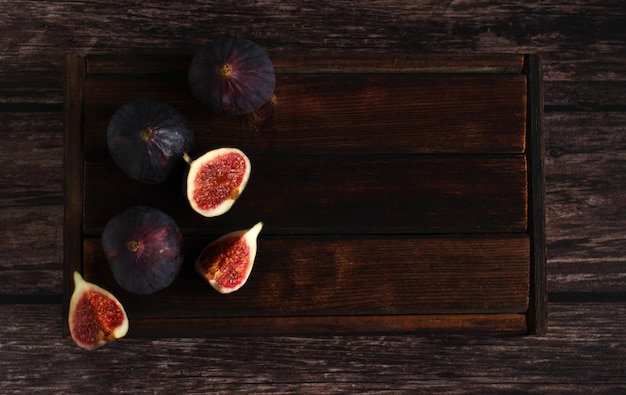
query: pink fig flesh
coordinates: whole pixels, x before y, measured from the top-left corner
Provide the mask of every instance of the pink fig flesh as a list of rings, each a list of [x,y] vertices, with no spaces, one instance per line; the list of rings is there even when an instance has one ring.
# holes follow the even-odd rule
[[[206,217],[214,217],[224,214],[230,209],[246,187],[251,171],[250,159],[241,151],[235,148],[220,148],[208,152],[193,161],[187,156],[185,157],[190,165],[187,180],[187,197],[191,207],[198,213]]]
[[[122,305],[116,297],[106,290],[85,280],[78,272],[74,272],[73,278],[74,282],[74,290],[70,302],[68,321],[71,337],[78,346],[87,350],[92,351],[126,335],[128,330],[129,324],[126,313]]]
[[[263,226],[261,221],[251,228],[232,232],[219,238],[205,247],[195,263],[195,269],[217,291],[224,294],[233,292],[241,288],[246,282],[252,270],[257,252],[257,238]]]

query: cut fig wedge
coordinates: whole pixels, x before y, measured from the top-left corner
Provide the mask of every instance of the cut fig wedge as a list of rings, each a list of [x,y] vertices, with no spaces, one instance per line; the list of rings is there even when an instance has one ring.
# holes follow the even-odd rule
[[[208,152],[193,161],[188,155],[183,156],[190,166],[187,179],[186,194],[191,207],[198,213],[206,217],[214,217],[226,213],[240,196],[247,184],[251,171],[251,164],[249,159],[241,150],[234,148],[219,148]]]
[[[223,294],[231,293],[241,288],[246,282],[252,270],[257,252],[257,238],[263,226],[262,221],[250,228],[232,232],[225,235],[212,242],[203,249],[195,263],[195,269],[214,289]]]
[[[73,273],[74,289],[70,302],[68,321],[71,337],[78,346],[89,351],[95,350],[117,339],[124,337],[127,333],[129,326],[128,318],[122,305],[117,298],[108,291],[96,285],[85,280],[77,271]]]

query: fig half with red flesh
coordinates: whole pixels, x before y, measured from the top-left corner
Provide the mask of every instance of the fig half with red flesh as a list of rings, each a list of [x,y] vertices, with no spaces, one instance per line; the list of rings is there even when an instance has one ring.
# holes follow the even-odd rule
[[[250,228],[232,232],[222,236],[205,247],[200,254],[195,263],[195,269],[214,289],[223,294],[231,293],[241,288],[246,282],[253,268],[257,250],[257,238],[263,226],[262,221]]]
[[[165,181],[174,167],[182,158],[183,154],[191,149],[193,142],[193,132],[186,117],[169,104],[148,98],[138,98],[128,102],[117,110],[110,119],[107,132],[107,142],[110,154],[114,161],[127,175],[136,180],[144,183],[153,184]]]
[[[223,36],[203,46],[197,51],[192,59],[188,72],[188,80],[192,93],[202,104],[218,113],[237,115],[254,112],[269,100],[273,93],[275,86],[275,73],[273,65],[267,54],[255,43],[251,40],[229,36]]]
[[[251,164],[249,159],[241,150],[234,148],[219,148],[208,152],[194,160],[184,155],[190,166],[187,179],[186,191],[188,200],[192,208],[198,213],[206,217],[213,217],[221,215],[228,211],[239,197],[245,188],[249,179],[251,171]]]
[[[129,322],[125,310],[117,298],[108,291],[96,285],[85,280],[78,272],[73,272],[74,290],[70,301],[68,321],[71,337],[78,346],[90,351],[95,350],[109,343],[126,335],[129,327]]]
[[[114,277],[118,284],[127,291],[140,295],[152,294],[169,286],[178,277],[184,258],[184,244],[182,235],[175,221],[167,214],[157,209],[146,206],[134,206],[113,216],[108,222],[103,230],[102,239],[103,249]]]

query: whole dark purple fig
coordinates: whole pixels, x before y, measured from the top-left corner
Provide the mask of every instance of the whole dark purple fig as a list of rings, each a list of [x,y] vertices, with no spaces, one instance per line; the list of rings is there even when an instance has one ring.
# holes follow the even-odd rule
[[[177,225],[171,217],[158,209],[145,206],[134,206],[112,217],[104,228],[102,239],[103,249],[115,279],[120,286],[131,293],[142,295],[151,294],[167,287],[178,277],[184,258],[184,247],[183,238]]]
[[[175,164],[183,158],[183,153],[188,152],[191,148],[193,141],[193,132],[186,117],[173,107],[166,103],[146,98],[139,98],[130,101],[117,110],[110,119],[107,134],[107,141],[110,154],[118,166],[130,177],[140,182],[153,184],[162,182],[167,178]]]
[[[275,88],[275,74],[273,65],[267,54],[254,42],[246,39],[224,36],[200,48],[193,57],[188,72],[189,85],[194,96],[205,106],[219,113],[238,115],[254,112],[269,100]]]

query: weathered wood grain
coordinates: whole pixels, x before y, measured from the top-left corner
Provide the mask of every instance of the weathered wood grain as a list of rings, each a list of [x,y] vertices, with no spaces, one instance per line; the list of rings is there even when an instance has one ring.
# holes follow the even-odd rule
[[[55,271],[61,268],[58,264],[62,256],[58,247],[62,241],[62,219],[63,207],[58,205],[22,207],[18,208],[12,207],[4,207],[0,209],[1,214],[0,219],[0,232],[3,242],[3,247],[0,251],[0,259],[2,263],[2,269],[27,269],[31,264],[35,268],[39,265],[54,267]]]
[[[623,291],[622,282],[626,272],[625,257],[626,219],[626,166],[625,135],[621,129],[626,121],[626,114],[622,112],[548,112],[545,119],[546,145],[547,210],[546,214],[548,246],[548,276],[551,292],[598,292],[605,288],[609,292]]]
[[[0,191],[0,207],[47,205],[57,205],[62,204],[62,189],[63,169],[62,165],[63,139],[62,114],[54,112],[45,112],[33,114],[26,112],[0,112],[0,123],[3,129],[0,147],[0,166],[3,170]]]
[[[244,392],[280,394],[287,393],[419,393],[472,394],[535,393],[606,394],[619,393],[626,385],[625,369],[626,337],[624,332],[626,307],[624,303],[588,303],[584,304],[552,304],[550,308],[551,330],[546,336],[510,337],[445,335],[282,337],[243,337],[148,339],[123,338],[93,353],[80,349],[69,340],[60,336],[60,305],[0,305],[0,314],[11,319],[0,333],[3,355],[0,361],[0,392],[5,394],[72,393],[98,393],[105,387],[109,393],[139,392],[160,393],[227,393]]]
[[[619,155],[626,150],[626,133],[620,133],[621,129],[626,122],[626,113],[622,111],[555,111],[546,113],[545,120],[546,155],[547,159],[558,161],[551,167],[555,170],[568,170],[572,168],[564,166],[559,166],[558,162],[561,158],[565,159],[573,155],[588,154],[611,157],[619,161]],[[600,165],[596,171],[604,171]]]
[[[617,301],[625,299],[624,288],[626,281],[626,262],[623,257],[615,258],[610,257],[604,258],[575,258],[572,254],[568,253],[564,256],[555,255],[555,259],[549,263],[547,275],[550,293],[554,296],[555,300],[562,300],[573,294],[578,300],[589,301],[598,300]],[[573,250],[578,243],[571,242]]]
[[[63,142],[62,113],[40,112],[35,114],[23,112],[0,112],[0,123],[3,129],[0,147],[0,166],[2,173],[0,180],[0,295],[58,295],[62,279],[62,250],[62,187],[63,171],[62,162]]]
[[[51,218],[62,218],[61,193],[58,177],[48,160],[24,164],[33,183],[13,185],[20,168],[4,161],[0,187],[10,192],[2,206],[0,234],[0,302],[0,312],[11,321],[0,330],[0,392],[9,394],[98,393],[105,387],[112,392],[195,393],[439,393],[462,394],[545,393],[615,394],[625,392],[624,305],[606,302],[623,296],[626,285],[622,244],[626,228],[620,204],[623,141],[624,85],[625,2],[617,0],[517,2],[470,1],[418,2],[392,1],[274,2],[145,2],[134,4],[115,0],[106,2],[10,1],[0,2],[0,117],[4,139],[27,141],[14,147],[0,143],[4,154],[27,158],[43,146],[18,134],[25,130],[57,123],[61,132],[63,75],[60,70],[64,52],[105,53],[188,53],[217,32],[229,31],[251,37],[277,53],[305,53],[342,55],[399,52],[536,52],[544,56],[547,160],[549,289],[562,299],[600,300],[604,303],[550,304],[550,331],[543,337],[507,338],[453,336],[263,337],[225,339],[174,339],[158,340],[128,339],[94,354],[87,354],[59,336],[62,243],[56,235],[45,241],[40,237],[61,231]],[[12,304],[17,303],[46,303],[50,295],[54,305]],[[56,121],[41,113],[59,112]]]
[[[0,70],[0,110],[4,112],[9,112],[13,111],[20,112],[62,112],[62,100],[63,82],[62,75],[58,69],[52,70],[22,70],[9,72],[4,70]]]
[[[549,187],[547,197],[547,219],[548,232],[551,236],[548,246],[552,262],[578,261],[582,259],[596,260],[621,261],[626,254],[626,247],[623,242],[625,235],[626,213],[626,162],[625,135],[620,129],[626,120],[625,114],[621,112],[590,112],[586,113],[557,113],[546,116],[547,145],[546,150],[546,176]]]
[[[623,71],[624,35],[623,22],[626,11],[623,3],[615,0],[608,2],[547,2],[529,5],[508,2],[495,4],[491,1],[407,3],[369,2],[357,6],[350,1],[279,3],[268,1],[236,4],[176,2],[143,2],[139,5],[92,2],[68,2],[62,1],[3,3],[1,12],[5,15],[0,44],[5,49],[0,60],[8,70],[60,68],[62,60],[57,48],[61,45],[67,49],[98,53],[126,51],[167,53],[178,50],[191,50],[218,34],[229,33],[248,36],[277,52],[316,52],[321,55],[335,51],[381,53],[391,50],[426,52],[456,51],[509,52],[512,48],[529,49],[547,55],[545,70],[547,79],[624,79]]]
[[[544,103],[546,107],[546,114],[557,113],[561,111],[575,111],[584,112],[588,111],[609,112],[621,112],[626,111],[626,97],[623,93],[626,89],[626,81],[596,81],[577,80],[573,81],[544,81]],[[550,120],[546,118],[546,123]]]
[[[569,95],[579,95],[595,84],[604,86],[591,88],[591,103],[610,101],[611,96],[623,104],[623,70],[625,33],[622,27],[626,11],[623,3],[615,0],[607,2],[545,2],[528,5],[507,2],[498,4],[489,1],[455,2],[410,4],[379,1],[355,6],[349,1],[314,3],[275,4],[270,1],[245,4],[231,4],[226,8],[218,3],[170,2],[165,6],[152,2],[143,2],[140,6],[127,4],[59,1],[33,2],[3,2],[0,6],[3,22],[0,28],[1,57],[3,68],[0,72],[0,103],[61,103],[63,53],[73,51],[87,53],[171,53],[191,52],[216,34],[230,32],[254,38],[277,53],[312,53],[342,55],[397,52],[421,53],[434,52],[490,53],[497,52],[536,52],[542,55],[546,81],[546,105],[563,101],[561,83],[572,85]],[[582,108],[590,101],[584,100]],[[553,101],[554,95],[562,96]]]

